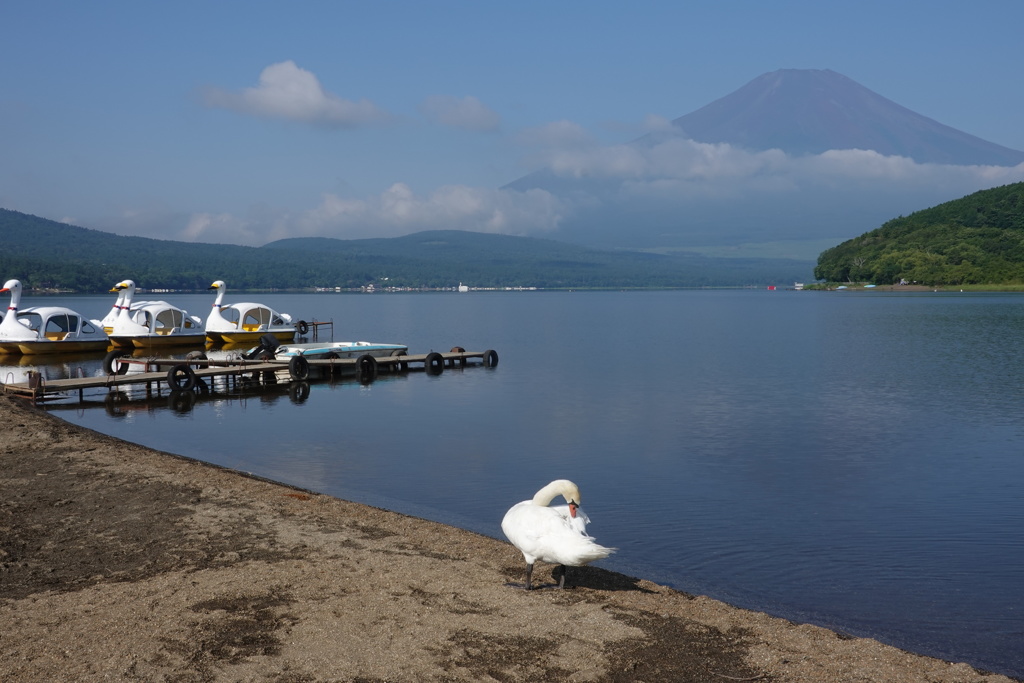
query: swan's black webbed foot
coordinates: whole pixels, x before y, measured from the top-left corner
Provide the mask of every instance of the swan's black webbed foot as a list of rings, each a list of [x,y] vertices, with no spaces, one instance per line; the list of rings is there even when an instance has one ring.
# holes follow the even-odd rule
[[[565,565],[559,565],[558,571],[559,575],[558,589],[564,589],[564,585],[566,576],[567,569]]]

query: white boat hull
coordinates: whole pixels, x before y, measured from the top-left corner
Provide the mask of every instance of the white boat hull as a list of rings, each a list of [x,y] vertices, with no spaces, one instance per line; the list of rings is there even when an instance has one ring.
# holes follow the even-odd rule
[[[191,345],[201,347],[206,343],[206,333],[201,331],[197,333],[158,334],[128,335],[123,336],[111,335],[110,340],[113,345],[121,348],[132,349],[130,348],[145,349],[158,347]]]
[[[105,351],[110,343],[105,339],[81,340],[73,339],[71,340],[28,340],[16,342],[6,342],[0,343],[0,354],[44,355],[48,354]]]
[[[358,358],[367,354],[377,358],[406,355],[408,351],[407,345],[375,343],[359,341],[352,342],[309,343],[305,344],[288,344],[277,347],[275,354],[277,358],[288,358],[299,355],[304,356],[308,359],[328,359],[332,358],[345,359]]]
[[[274,329],[240,330],[212,330],[208,329],[205,331],[206,341],[211,344],[241,344],[259,341],[263,335],[272,334],[281,342],[291,342],[294,338],[297,331],[293,328],[272,328]]]

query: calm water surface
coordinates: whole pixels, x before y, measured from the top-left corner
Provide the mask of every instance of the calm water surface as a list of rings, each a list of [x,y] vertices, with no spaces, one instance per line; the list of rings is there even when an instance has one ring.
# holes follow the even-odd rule
[[[326,493],[456,525],[501,538],[499,522],[506,509],[556,477],[578,482],[597,540],[621,550],[600,565],[750,608],[878,639],[915,651],[1024,677],[1024,361],[1017,342],[1024,337],[1024,295],[1003,295],[702,291],[697,292],[245,295],[306,320],[333,320],[336,340],[400,341],[419,353],[458,346],[499,351],[499,366],[385,377],[370,385],[314,383],[305,402],[290,401],[288,391],[202,402],[184,413],[149,403],[115,418],[101,408],[52,407],[62,418],[115,436]],[[74,298],[68,303],[94,318],[103,316],[112,299]],[[204,317],[212,299],[190,294],[167,298]]]

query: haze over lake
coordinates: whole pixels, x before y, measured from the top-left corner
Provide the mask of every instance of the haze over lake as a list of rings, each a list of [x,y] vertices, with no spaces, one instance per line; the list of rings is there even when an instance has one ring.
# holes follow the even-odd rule
[[[292,401],[286,385],[276,392],[200,400],[191,411],[174,411],[161,401],[131,403],[116,415],[71,403],[50,408],[63,419],[126,439],[322,492],[464,527],[499,538],[503,512],[556,477],[579,483],[593,536],[620,551],[599,565],[737,604],[1016,676],[1024,676],[1024,569],[1024,493],[1024,366],[1016,342],[1024,332],[1024,296],[1013,294],[914,294],[735,291],[245,295],[304,320],[334,320],[334,339],[408,343],[411,352],[496,349],[499,366],[385,376],[366,386],[350,380],[312,383],[305,401]],[[102,317],[113,301],[106,297],[73,297],[64,302],[92,317]],[[161,296],[205,318],[213,297],[202,295]]]

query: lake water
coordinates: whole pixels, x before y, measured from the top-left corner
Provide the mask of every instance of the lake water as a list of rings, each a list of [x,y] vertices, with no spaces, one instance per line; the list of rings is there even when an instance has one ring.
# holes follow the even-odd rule
[[[220,396],[180,412],[152,400],[111,414],[99,407],[52,406],[61,418],[125,439],[348,499],[412,514],[502,538],[499,523],[506,509],[557,477],[578,482],[596,539],[620,550],[599,565],[757,610],[885,641],[907,649],[1024,678],[1024,360],[1017,343],[1024,337],[1024,296],[1008,294],[909,294],[740,291],[245,295],[302,319],[334,320],[334,339],[406,343],[412,352],[496,349],[499,366],[386,376],[367,386],[351,381],[313,383],[307,400],[292,400],[287,390],[242,396]],[[78,297],[67,302],[92,317],[102,317],[113,303],[110,297]],[[201,294],[165,297],[204,317],[213,298]]]

